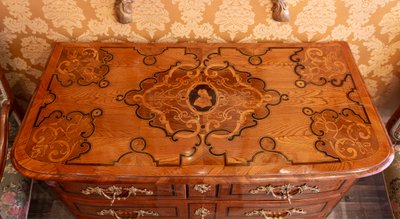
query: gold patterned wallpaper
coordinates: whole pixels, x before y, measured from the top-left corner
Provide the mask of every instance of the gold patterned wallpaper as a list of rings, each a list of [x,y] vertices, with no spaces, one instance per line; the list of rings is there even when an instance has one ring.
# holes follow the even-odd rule
[[[114,0],[0,0],[0,67],[5,70],[13,88],[22,105],[26,106],[38,82],[54,43],[58,41],[96,41],[117,42],[121,41],[148,42],[258,42],[272,41],[301,42],[343,40],[349,43],[369,90],[383,118],[389,116],[400,103],[400,0],[287,0],[292,18],[288,23],[275,22],[271,18],[271,0],[134,0],[132,24],[121,24],[117,22],[114,11]]]

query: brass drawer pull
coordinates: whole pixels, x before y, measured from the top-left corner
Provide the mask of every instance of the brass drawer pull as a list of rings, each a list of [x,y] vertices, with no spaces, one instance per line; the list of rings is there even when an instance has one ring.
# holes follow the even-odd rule
[[[211,212],[207,209],[203,207],[200,208],[195,211],[195,216],[199,216],[202,218],[200,219],[204,219],[206,216],[211,215]]]
[[[96,194],[104,196],[106,198],[111,200],[111,205],[113,205],[114,201],[117,200],[125,200],[131,196],[131,195],[136,196],[136,193],[142,193],[146,195],[153,195],[153,191],[152,191],[145,189],[140,189],[133,186],[127,188],[119,187],[118,187],[114,185],[107,188],[95,187],[87,187],[86,189],[82,190],[82,194],[87,195]],[[128,194],[123,197],[120,196],[125,192]]]
[[[257,194],[262,192],[266,192],[266,194],[272,194],[273,197],[279,199],[288,200],[290,204],[291,203],[291,199],[296,195],[302,194],[303,192],[308,190],[314,193],[316,193],[320,192],[319,188],[316,186],[309,186],[305,184],[299,186],[295,186],[290,184],[286,184],[284,185],[280,185],[274,186],[272,185],[260,186],[255,189],[251,189],[249,192],[252,194]]]
[[[211,190],[211,186],[207,184],[197,184],[194,186],[194,190],[202,194],[207,192]]]
[[[299,208],[294,208],[290,209],[286,209],[279,211],[281,212],[276,212],[269,210],[262,209],[256,210],[254,210],[250,212],[246,212],[245,215],[246,217],[259,216],[263,216],[264,218],[265,219],[279,219],[284,218],[293,214],[306,214],[306,213],[303,209]]]
[[[113,216],[118,219],[122,219],[121,215],[128,215],[137,214],[136,218],[138,218],[146,216],[159,216],[159,213],[155,212],[151,210],[141,210],[129,211],[117,210],[109,209],[105,209],[98,212],[97,211],[97,215],[104,216]],[[131,216],[127,216],[127,218],[132,218]]]

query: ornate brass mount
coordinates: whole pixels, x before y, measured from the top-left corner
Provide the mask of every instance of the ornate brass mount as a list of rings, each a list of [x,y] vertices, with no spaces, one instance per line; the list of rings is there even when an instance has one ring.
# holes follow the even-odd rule
[[[127,218],[132,218],[131,215],[133,214],[137,214],[136,219],[146,216],[159,216],[159,213],[155,212],[151,210],[141,210],[129,211],[117,210],[109,209],[105,209],[98,212],[97,211],[97,215],[104,216],[113,216],[118,219],[122,219],[123,217],[120,215],[127,215]]]
[[[107,188],[95,187],[87,187],[86,189],[82,190],[82,194],[87,195],[96,194],[101,195],[110,200],[111,200],[111,202],[110,206],[112,206],[115,200],[125,200],[131,196],[131,195],[136,196],[136,193],[143,193],[146,195],[153,195],[153,191],[152,191],[145,189],[140,189],[133,186],[127,188],[119,187],[113,185]],[[122,197],[121,198],[122,195],[126,195]]]
[[[266,194],[270,194],[271,193],[274,198],[280,199],[287,200],[291,203],[291,199],[296,195],[302,194],[305,191],[310,191],[314,193],[316,193],[320,192],[319,188],[316,186],[309,186],[305,184],[299,186],[295,186],[290,184],[286,184],[284,185],[280,185],[274,186],[272,185],[260,186],[255,189],[252,189],[248,191],[252,194],[257,194],[262,192],[266,192]]]
[[[200,219],[205,219],[206,216],[211,215],[211,212],[207,209],[203,207],[200,208],[195,211],[195,216],[199,216],[202,218]]]
[[[290,13],[288,7],[288,6],[285,0],[272,0],[273,5],[272,10],[272,17],[275,21],[284,22],[288,22],[290,19]]]
[[[260,209],[249,212],[247,212],[244,214],[246,217],[259,216],[263,216],[264,218],[265,219],[280,219],[284,218],[293,214],[306,214],[306,213],[303,209],[299,208],[293,208],[291,209],[285,209],[278,212],[275,212],[270,210]]]
[[[211,190],[211,186],[207,184],[197,184],[194,186],[194,190],[202,194],[207,192]]]

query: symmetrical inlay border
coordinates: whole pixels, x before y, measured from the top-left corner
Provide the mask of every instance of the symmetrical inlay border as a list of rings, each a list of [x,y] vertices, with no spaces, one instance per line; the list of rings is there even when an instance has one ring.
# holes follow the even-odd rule
[[[81,155],[90,151],[91,144],[88,140],[95,130],[94,122],[97,117],[101,116],[103,112],[102,109],[97,108],[88,113],[86,113],[79,111],[75,111],[67,113],[58,110],[52,112],[49,116],[42,118],[44,119],[34,126],[30,140],[28,144],[33,145],[30,151],[26,153],[32,158],[37,160],[55,163],[61,162],[66,163],[77,158]]]
[[[264,136],[259,139],[259,149],[241,163],[229,163],[229,153],[216,152],[220,146],[214,145],[210,139],[221,138],[231,141],[240,136],[244,130],[256,127],[259,121],[266,119],[271,113],[272,108],[288,100],[289,96],[275,89],[268,88],[266,81],[253,76],[252,72],[239,69],[234,61],[226,60],[220,63],[215,63],[214,58],[221,58],[223,50],[233,49],[245,57],[250,65],[255,66],[271,62],[265,57],[274,50],[287,49],[295,51],[287,57],[298,79],[293,84],[300,89],[310,86],[319,86],[330,85],[347,89],[346,97],[356,105],[356,109],[349,108],[341,109],[326,109],[321,111],[305,106],[302,113],[310,118],[310,130],[316,136],[315,149],[333,158],[333,162],[344,160],[362,159],[370,155],[377,149],[367,143],[356,143],[368,139],[372,133],[369,119],[364,106],[358,96],[354,81],[345,61],[334,57],[342,57],[340,47],[324,48],[282,47],[269,47],[258,54],[250,53],[235,47],[218,47],[215,52],[203,55],[203,60],[194,52],[186,47],[167,47],[154,54],[149,54],[137,48],[131,48],[142,57],[142,63],[146,66],[156,66],[159,58],[169,50],[174,49],[184,50],[184,56],[190,56],[193,61],[189,64],[178,60],[160,71],[154,72],[152,77],[143,79],[138,85],[139,89],[133,89],[115,97],[117,101],[125,103],[129,107],[134,107],[136,118],[149,121],[149,126],[162,130],[174,143],[184,138],[194,138],[194,143],[191,150],[177,155],[179,162],[174,164],[160,163],[157,157],[147,151],[147,142],[144,136],[134,136],[130,142],[130,150],[119,156],[114,162],[119,162],[123,156],[133,153],[144,154],[150,157],[157,166],[182,166],[182,159],[194,156],[200,146],[205,146],[212,156],[222,157],[225,165],[250,165],[259,153],[274,153],[293,164],[303,164],[291,159],[276,148],[277,144],[273,136]],[[110,72],[109,62],[113,59],[113,55],[107,51],[107,47],[97,48],[68,48],[64,49],[55,73],[48,84],[47,95],[38,113],[34,126],[39,129],[50,120],[55,120],[65,117],[63,112],[55,111],[48,115],[40,114],[44,109],[55,102],[57,97],[50,85],[57,80],[63,87],[68,87],[75,83],[81,86],[96,84],[101,88],[106,88],[111,84],[104,76]],[[87,140],[95,131],[94,118],[102,114],[101,108],[90,113],[74,112],[83,117],[88,116],[92,118],[86,131],[81,133],[92,133],[81,141],[80,150],[62,159],[44,158],[42,145],[38,144],[38,140],[34,140],[36,145],[29,154],[34,159],[68,163],[85,153],[89,153],[91,145]],[[326,127],[319,127],[321,118],[334,123],[340,123],[351,117],[356,123],[345,125],[350,131],[355,126],[359,132],[357,136],[348,133],[346,138],[338,139],[334,142],[327,141],[332,130]],[[332,122],[325,115],[330,113]],[[337,133],[344,133],[339,126]],[[96,165],[114,165],[100,163]],[[214,112],[230,112],[220,114]],[[348,143],[352,145],[343,146]]]
[[[94,48],[78,48],[75,47],[71,48],[64,48],[63,52],[58,62],[57,68],[55,73],[60,84],[65,87],[71,86],[75,82],[82,86],[87,86],[93,83],[97,84],[100,88],[104,88],[108,86],[110,82],[105,79],[105,75],[109,72],[109,68],[108,63],[113,59],[113,55],[102,49]]]

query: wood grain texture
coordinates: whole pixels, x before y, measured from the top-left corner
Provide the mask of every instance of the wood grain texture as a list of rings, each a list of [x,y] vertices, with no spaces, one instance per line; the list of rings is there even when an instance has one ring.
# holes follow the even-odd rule
[[[140,210],[132,207],[137,204],[146,204],[142,210],[159,211],[167,217],[185,218],[189,215],[201,218],[248,217],[256,215],[263,217],[281,217],[298,214],[302,217],[325,217],[357,178],[374,174],[383,170],[393,160],[393,152],[385,130],[368,94],[346,42],[290,44],[181,44],[59,43],[55,48],[31,104],[13,148],[13,162],[18,170],[32,178],[54,182],[52,187],[76,216],[89,217],[115,216],[132,217]],[[208,184],[211,191],[197,193],[194,186]],[[266,194],[251,194],[256,190],[261,190]],[[167,203],[169,209],[157,209]],[[155,190],[147,195],[140,195],[151,189]],[[116,208],[103,209],[105,205]],[[207,212],[201,206],[210,208]]]
[[[382,174],[378,174],[368,177],[362,178],[356,182],[332,211],[327,218],[330,219],[348,219],[359,218],[374,219],[376,218],[389,219],[393,218],[386,195]],[[55,218],[72,219],[74,218],[70,212],[60,201],[55,198],[53,193],[47,188],[43,182],[35,181],[34,186],[29,216],[30,219],[50,219]]]
[[[385,132],[348,49],[346,43],[306,44],[133,44],[63,43],[56,46],[30,107],[15,146],[14,154],[16,167],[25,174],[36,179],[83,181],[96,179],[98,174],[102,175],[101,181],[122,181],[134,177],[153,177],[157,179],[170,176],[181,177],[205,176],[226,177],[258,178],[278,176],[278,179],[312,175],[317,177],[354,175],[358,177],[375,173],[383,169],[392,159],[393,154]]]
[[[9,100],[5,100],[1,102],[0,117],[0,177],[2,178],[6,164],[8,149],[9,143],[8,145],[9,125],[9,118],[11,111],[11,105]]]
[[[0,69],[0,178],[2,178],[6,164],[7,157],[9,145],[9,134],[10,136],[9,125],[10,117],[12,113],[17,122],[21,122],[21,118],[23,118],[23,113],[17,102],[9,84],[5,76],[5,73]]]

